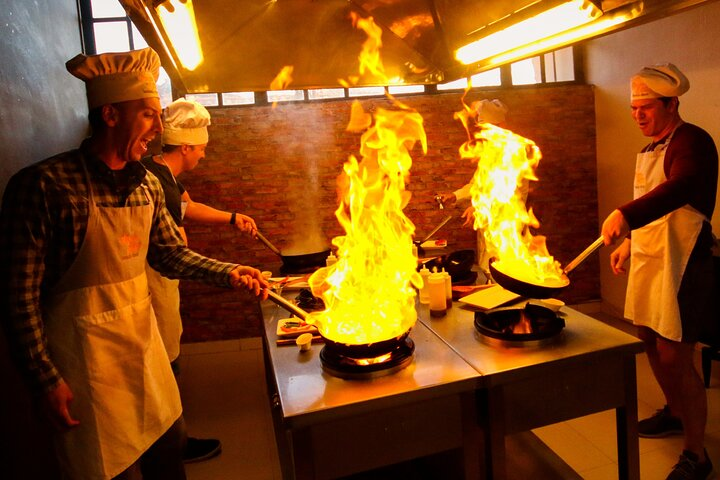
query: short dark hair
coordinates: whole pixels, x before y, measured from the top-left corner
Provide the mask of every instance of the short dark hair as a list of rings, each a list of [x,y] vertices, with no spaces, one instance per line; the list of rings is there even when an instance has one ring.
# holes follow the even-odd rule
[[[677,106],[679,107],[680,102],[678,97],[660,97],[659,99],[663,104],[666,108],[668,106],[673,99],[677,99]]]
[[[179,149],[182,146],[178,145],[164,144],[162,146],[162,152],[165,153],[169,153]]]
[[[104,123],[102,117],[102,106],[93,108],[89,111],[88,116],[89,123],[92,131],[95,132],[102,128]]]

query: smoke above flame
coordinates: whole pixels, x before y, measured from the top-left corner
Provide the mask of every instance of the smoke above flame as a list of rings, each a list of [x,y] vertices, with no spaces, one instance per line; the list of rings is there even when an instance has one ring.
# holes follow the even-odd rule
[[[338,180],[339,205],[335,214],[346,234],[333,239],[338,259],[337,264],[317,270],[308,280],[313,294],[324,299],[326,310],[319,312],[311,312],[307,320],[317,325],[321,334],[328,339],[347,344],[366,344],[390,339],[404,334],[414,325],[417,318],[415,307],[415,287],[422,286],[422,280],[416,270],[417,259],[412,250],[412,238],[415,227],[403,212],[410,199],[410,193],[405,189],[412,163],[411,152],[419,142],[425,153],[427,147],[422,115],[388,95],[393,109],[379,108],[373,113],[366,112],[358,101],[353,102],[347,131],[362,132],[359,156],[351,155],[343,166],[343,171]],[[379,54],[381,30],[370,17],[363,19],[353,14],[353,24],[369,36],[359,57],[361,75],[369,72],[382,82],[386,81]]]

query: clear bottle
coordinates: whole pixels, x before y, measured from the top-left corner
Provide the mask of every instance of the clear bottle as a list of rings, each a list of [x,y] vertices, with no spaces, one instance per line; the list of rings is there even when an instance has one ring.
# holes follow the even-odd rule
[[[424,265],[419,272],[422,279],[423,283],[422,287],[419,292],[419,299],[422,304],[429,304],[429,287],[428,278],[431,273],[429,269]]]

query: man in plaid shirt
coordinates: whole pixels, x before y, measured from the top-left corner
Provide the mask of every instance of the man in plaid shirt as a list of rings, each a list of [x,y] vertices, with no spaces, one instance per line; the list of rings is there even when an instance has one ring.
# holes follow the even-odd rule
[[[181,457],[184,422],[177,388],[150,303],[144,266],[146,261],[166,277],[197,280],[222,287],[239,288],[265,299],[267,283],[257,269],[207,258],[188,249],[167,210],[160,182],[139,163],[151,141],[162,131],[161,108],[155,84],[159,69],[159,57],[148,48],[131,52],[75,57],[66,64],[68,71],[86,83],[92,134],[79,148],[26,167],[11,178],[4,195],[0,217],[0,263],[3,269],[3,321],[12,351],[20,369],[58,433],[55,438],[59,463],[68,478],[185,478]]]

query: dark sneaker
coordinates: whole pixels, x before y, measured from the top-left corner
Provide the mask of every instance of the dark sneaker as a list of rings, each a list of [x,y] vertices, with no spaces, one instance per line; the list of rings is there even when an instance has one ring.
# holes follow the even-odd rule
[[[188,437],[185,451],[183,457],[183,463],[192,463],[207,460],[221,454],[221,442],[216,439],[201,439],[192,437]]]
[[[652,416],[646,419],[639,421],[638,426],[638,433],[640,437],[647,438],[661,438],[676,434],[681,434],[683,430],[682,420],[670,414],[669,408],[666,404],[663,409],[659,410]]]
[[[667,476],[666,480],[707,480],[711,478],[713,474],[713,466],[705,450],[706,460],[702,463],[698,461],[698,456],[692,452],[684,450],[679,459],[678,463],[674,466],[672,472]]]

